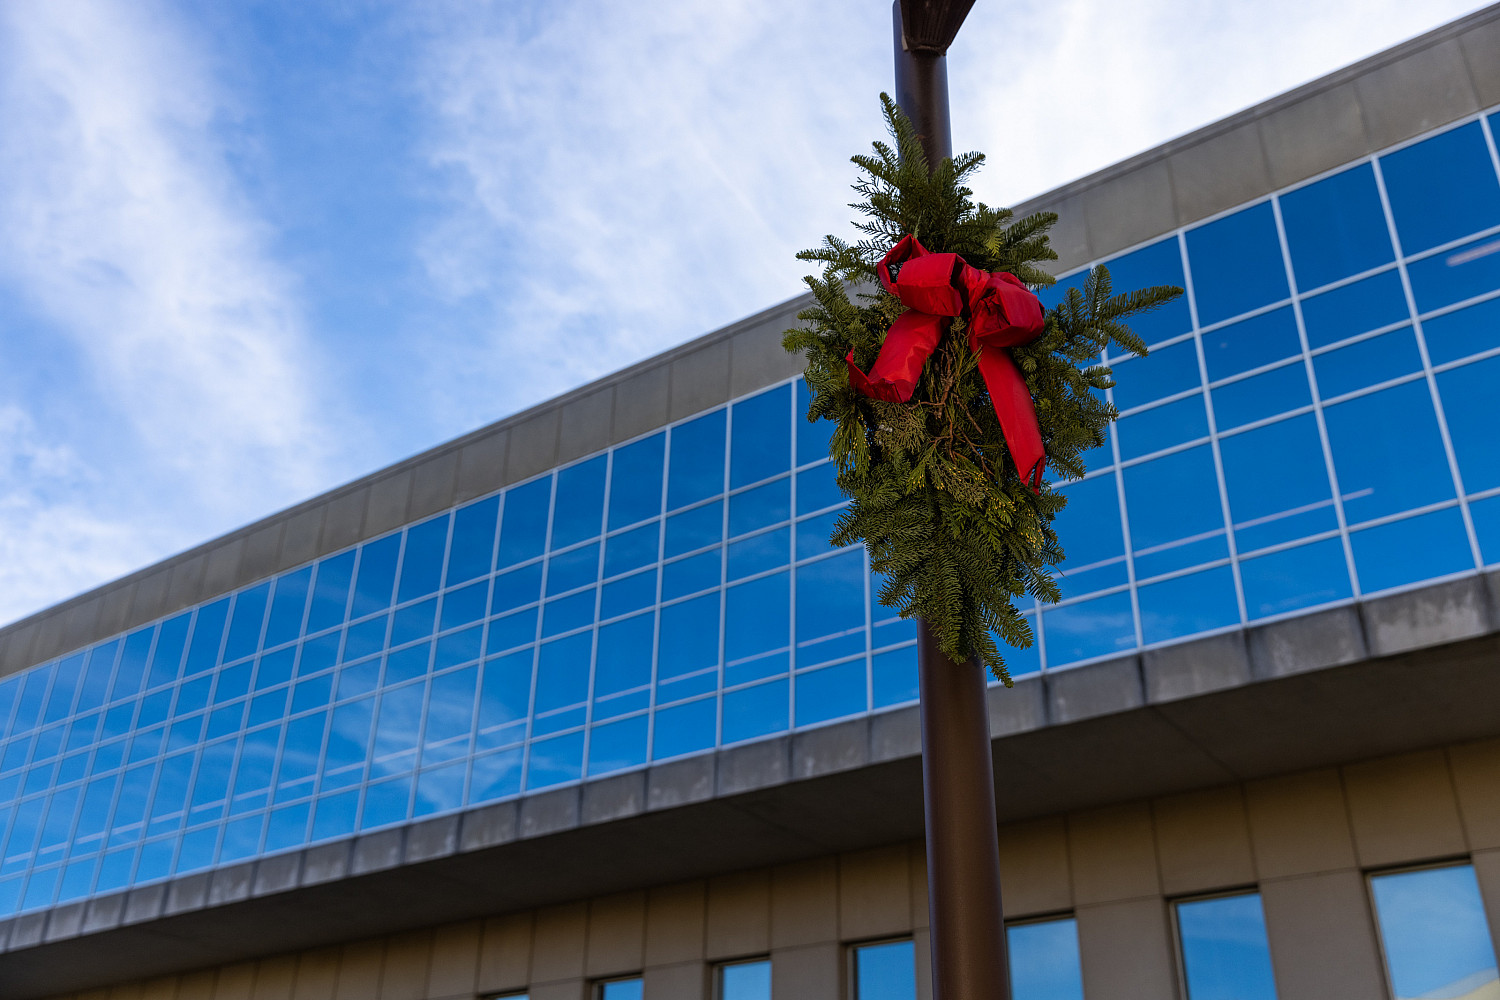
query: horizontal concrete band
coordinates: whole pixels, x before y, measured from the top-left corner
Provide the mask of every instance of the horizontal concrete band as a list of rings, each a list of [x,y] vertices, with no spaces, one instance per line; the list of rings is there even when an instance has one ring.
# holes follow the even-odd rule
[[[781,334],[812,301],[802,295],[653,358],[0,629],[0,677],[172,613],[626,440],[797,373],[801,360],[781,350]],[[1499,3],[1344,69],[1017,206],[1018,215],[1051,210],[1061,215],[1053,236],[1059,274],[1500,103],[1500,7]]]
[[[915,707],[891,712],[638,771],[24,916],[0,923],[0,992],[18,1000],[296,949],[918,838],[922,835],[920,725]],[[1500,734],[1500,572],[1455,581],[1019,682],[1013,690],[991,690],[990,710],[1000,822],[1162,795]]]

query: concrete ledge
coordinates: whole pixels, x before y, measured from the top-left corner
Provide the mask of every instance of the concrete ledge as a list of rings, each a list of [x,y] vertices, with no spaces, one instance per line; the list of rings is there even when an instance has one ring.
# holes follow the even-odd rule
[[[1117,659],[1057,672],[1048,676],[1051,721],[1058,724],[1069,723],[1137,708],[1145,703],[1140,657],[1136,654]]]

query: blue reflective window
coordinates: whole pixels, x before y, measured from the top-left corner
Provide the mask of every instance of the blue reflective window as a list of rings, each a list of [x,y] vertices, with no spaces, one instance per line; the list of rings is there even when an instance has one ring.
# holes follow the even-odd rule
[[[790,517],[790,478],[783,478],[732,496],[729,501],[729,535],[733,537],[786,520]]]
[[[566,592],[597,581],[599,572],[599,543],[594,543],[564,553],[551,555],[548,562],[546,594],[550,596]]]
[[[517,794],[521,787],[522,761],[522,748],[518,748],[476,756],[471,765],[470,784],[467,798],[470,804],[478,804]]]
[[[1301,308],[1309,346],[1316,348],[1409,319],[1409,312],[1399,272],[1393,269],[1362,280],[1304,299]]]
[[[295,572],[283,575],[276,580],[264,641],[265,647],[270,648],[295,640],[302,632],[303,619],[312,578],[312,567],[306,567]]]
[[[717,699],[712,697],[656,710],[652,753],[652,760],[658,760],[711,748],[715,742]]]
[[[534,711],[538,714],[581,704],[587,700],[591,661],[593,636],[590,632],[542,644],[537,675]]]
[[[727,551],[727,579],[731,581],[785,565],[790,561],[791,532],[789,526],[744,538],[729,545]]]
[[[356,829],[356,817],[359,799],[359,794],[356,789],[318,798],[315,806],[312,827],[312,839],[318,840],[339,836],[344,836]]]
[[[725,659],[732,662],[788,646],[790,629],[790,588],[789,573],[782,572],[726,589],[726,616]]]
[[[382,691],[380,698],[373,749],[376,759],[397,757],[382,768],[389,771],[410,769],[414,765],[426,686],[421,681]],[[339,718],[337,709],[333,718]]]
[[[855,549],[830,558],[797,567],[796,630],[798,665],[810,665],[863,650],[865,645],[865,575],[863,551]]]
[[[492,569],[494,558],[494,546],[499,512],[500,498],[496,495],[459,508],[455,513],[445,583],[450,586],[468,581],[487,573]]]
[[[771,964],[768,960],[736,963],[720,966],[718,1000],[771,1000]]]
[[[657,599],[657,572],[655,568],[608,583],[602,588],[599,617],[604,620],[649,606]]]
[[[717,501],[667,518],[664,555],[668,558],[721,541],[723,533],[723,501]]]
[[[1253,620],[1349,598],[1352,593],[1343,545],[1337,537],[1305,545],[1281,550],[1262,556],[1245,560],[1241,564],[1241,576],[1248,617]]]
[[[1440,365],[1500,346],[1500,296],[1481,303],[1425,320],[1423,324],[1423,335],[1433,364]]]
[[[824,554],[833,548],[831,538],[838,521],[841,511],[832,511],[797,522],[796,526],[795,553],[797,560],[805,559]]]
[[[716,495],[724,489],[724,474],[726,411],[721,409],[671,428],[671,457],[668,475],[668,509],[673,510]]]
[[[1210,448],[1205,445],[1124,469],[1128,517],[1138,578],[1145,578],[1223,557],[1228,554],[1219,499],[1218,484]]]
[[[469,666],[433,677],[423,732],[423,765],[434,763],[440,760],[451,760],[454,756],[468,751],[467,738],[473,727],[478,675],[478,666]]]
[[[1116,384],[1112,392],[1115,405],[1122,411],[1171,395],[1199,387],[1201,380],[1195,342],[1190,339],[1167,347],[1154,349],[1145,358],[1130,357],[1113,365],[1113,377]]]
[[[644,764],[647,758],[648,717],[643,714],[592,728],[590,735],[588,759],[588,772],[592,777]]]
[[[1047,644],[1049,665],[1055,666],[1102,656],[1132,648],[1135,644],[1135,627],[1130,595],[1127,591],[1104,597],[1044,610],[1043,621]]]
[[[854,1000],[917,1000],[914,945],[911,939],[893,942],[861,946],[853,950]]]
[[[1477,539],[1481,550],[1483,562],[1487,565],[1500,564],[1500,496],[1470,503],[1470,514],[1475,527]]]
[[[641,697],[651,681],[655,616],[648,613],[600,627],[594,685],[595,717],[608,717],[645,706]]]
[[[443,596],[440,615],[440,629],[446,630],[476,621],[484,617],[489,601],[489,581],[480,581],[473,584],[450,591]]]
[[[604,577],[610,577],[654,563],[657,559],[662,526],[658,521],[610,537],[606,544],[604,568]]]
[[[110,692],[110,701],[137,695],[144,685],[150,650],[155,637],[155,628],[149,626],[129,634],[125,640]],[[11,707],[11,700],[16,697],[20,689],[20,678],[15,678],[6,686],[8,697],[0,710],[0,718],[8,718]]]
[[[391,685],[414,679],[427,673],[430,665],[432,644],[428,642],[390,653],[385,662],[384,684]]]
[[[715,549],[688,558],[667,564],[663,569],[662,600],[670,600],[718,585],[721,579],[722,563],[722,550]]]
[[[1305,365],[1297,361],[1261,374],[1222,385],[1211,391],[1217,429],[1222,432],[1294,409],[1310,405],[1312,401]]]
[[[382,610],[390,605],[394,588],[397,564],[402,537],[397,534],[364,544],[359,550],[360,560],[351,613],[352,617],[359,618],[371,613]]]
[[[1427,383],[1419,380],[1335,405],[1325,410],[1325,420],[1347,519],[1352,524],[1453,497],[1454,491]]]
[[[1239,551],[1245,552],[1337,528],[1337,519],[1316,420],[1310,413],[1223,438],[1220,445],[1225,481]]]
[[[1411,263],[1407,267],[1418,312],[1426,312],[1491,292],[1500,286],[1500,237],[1492,235]]]
[[[484,661],[483,667],[477,723],[481,747],[496,747],[519,741],[524,734],[524,725],[529,711],[533,674],[533,653],[528,650]]]
[[[331,715],[325,756],[321,766],[323,791],[357,784],[364,776],[364,768],[371,752],[371,729],[374,718],[375,698],[366,698],[338,706]],[[411,691],[420,692],[420,686],[408,686],[390,695],[382,707],[383,721],[389,734],[397,730],[402,709],[411,710]]]
[[[543,554],[552,490],[552,479],[550,475],[525,485],[509,489],[504,496],[497,562],[498,567],[507,567]]]
[[[1059,537],[1066,540],[1067,559],[1062,565],[1064,574],[1071,567],[1090,566],[1101,563],[1124,562],[1124,539],[1121,527],[1116,475],[1109,474],[1059,486],[1057,492],[1066,498],[1067,504],[1058,515],[1055,524]]]
[[[433,593],[440,588],[444,556],[446,551],[450,516],[445,514],[412,526],[406,531],[397,601],[401,603]]]
[[[412,641],[430,636],[434,631],[438,603],[436,599],[429,599],[400,609],[393,615],[390,642],[390,646],[400,646]],[[379,652],[384,646],[384,634],[383,619],[350,627],[344,660]],[[356,644],[355,635],[363,629],[372,626],[369,641],[363,644]]]
[[[632,978],[600,983],[599,1000],[642,1000],[643,981],[638,978]]]
[[[1155,643],[1238,624],[1240,620],[1232,570],[1228,565],[1139,587],[1139,598],[1142,638],[1145,643]]]
[[[809,421],[807,417],[811,394],[804,380],[799,378],[796,383],[798,397],[795,420],[796,432],[796,464],[800,466],[827,458],[829,451],[829,443],[834,423],[824,419]]]
[[[1294,311],[1287,306],[1202,334],[1205,365],[1209,379],[1213,381],[1300,355],[1301,345]]]
[[[390,616],[383,615],[352,626],[347,630],[342,658],[346,661],[358,659],[379,652],[386,644],[387,628]],[[424,609],[402,609],[408,613],[401,616],[407,629],[411,629],[413,619],[419,620]],[[426,633],[430,633],[435,604],[427,604],[425,608],[427,623]],[[421,631],[419,626],[416,631]]]
[[[723,742],[731,743],[784,731],[788,726],[789,704],[789,682],[785,677],[725,693],[723,700]]]
[[[1315,356],[1313,362],[1321,397],[1328,399],[1422,370],[1422,362],[1413,331],[1409,326]]]
[[[1122,459],[1136,458],[1186,442],[1209,436],[1204,400],[1201,394],[1196,394],[1185,399],[1139,412],[1120,419],[1116,425]]]
[[[1311,289],[1392,261],[1394,256],[1372,165],[1364,163],[1281,196],[1280,201],[1287,241],[1299,289]]]
[[[1460,512],[1454,507],[1354,532],[1350,540],[1361,589],[1365,594],[1475,568]]]
[[[541,597],[542,581],[542,563],[536,563],[510,572],[496,575],[491,602],[491,614],[496,614],[535,602]]]
[[[270,589],[269,583],[240,592],[236,597],[227,637],[221,658],[227,662],[251,655],[259,648],[262,629],[266,612]]]
[[[658,671],[662,678],[677,677],[718,665],[719,642],[720,594],[711,594],[661,608],[660,618]]]
[[[1475,492],[1500,486],[1500,438],[1496,434],[1493,388],[1500,379],[1500,356],[1492,358],[1440,373],[1437,377],[1451,440],[1458,460],[1465,491]]]
[[[1266,202],[1190,230],[1185,235],[1192,271],[1193,287],[1200,325],[1209,325],[1261,306],[1286,298],[1289,291],[1271,204]]]
[[[89,652],[74,709],[75,714],[102,706],[106,700],[110,683],[121,644],[119,638],[96,646]]]
[[[730,469],[730,488],[747,485],[788,470],[790,461],[790,419],[791,385],[783,385],[735,403],[732,410]]]
[[[465,773],[467,768],[463,761],[421,771],[417,778],[412,815],[416,817],[456,808],[463,804]]]
[[[1380,157],[1380,165],[1404,253],[1411,254],[1457,239],[1475,231],[1500,224],[1500,189],[1479,122],[1473,122]]]
[[[151,689],[174,680],[180,675],[182,660],[186,646],[191,617],[189,611],[161,623],[147,681],[147,688]],[[29,680],[17,709],[16,725],[19,729],[25,724],[25,720],[36,721],[35,709],[28,713],[28,697],[33,691]],[[45,680],[44,673],[37,676]],[[40,698],[40,689],[35,697]]]
[[[532,608],[496,619],[491,622],[486,648],[489,653],[496,653],[534,642],[537,636],[538,612],[536,608]]]
[[[796,675],[795,682],[796,711],[795,720],[799,727],[863,712],[868,708],[865,660],[861,658],[828,667],[805,671]]]
[[[1012,995],[1012,1000],[1084,1000],[1076,920],[1069,918],[1009,926],[1006,930]]]
[[[1179,244],[1175,236],[1107,261],[1106,267],[1110,275],[1112,288],[1115,293],[1156,285],[1186,287]],[[1183,296],[1166,305],[1130,319],[1131,328],[1149,345],[1189,331],[1192,325],[1187,299]]]
[[[369,829],[407,819],[413,784],[410,774],[382,781],[372,782],[366,790],[361,814],[360,829]]]
[[[312,633],[341,624],[345,621],[350,589],[355,565],[356,552],[352,550],[320,561],[317,566],[311,604],[308,614],[307,632]]]
[[[798,513],[806,513],[842,503],[847,499],[837,485],[837,466],[830,461],[807,469],[796,476],[797,506]]]
[[[1480,996],[1493,989],[1497,977],[1495,949],[1472,865],[1462,865],[1371,877],[1371,884],[1391,984],[1396,998]]]
[[[612,530],[658,515],[661,511],[666,433],[658,433],[616,449],[612,457],[608,527]]]
[[[1277,1000],[1264,918],[1258,893],[1248,893],[1199,901],[1178,903],[1175,908],[1183,963],[1189,1000]]]
[[[562,548],[599,535],[602,525],[607,456],[601,456],[561,469],[558,473],[550,544],[555,548]]]
[[[915,645],[873,655],[872,660],[872,689],[873,707],[877,709],[916,700],[918,696],[918,678]]]
[[[212,669],[217,663],[227,621],[230,598],[225,598],[199,608],[194,617],[193,630],[184,667],[184,676],[191,676]],[[58,677],[49,700],[47,714],[43,717],[50,722],[54,719],[53,711],[65,683],[71,684],[67,676],[69,661],[65,660],[59,667]]]

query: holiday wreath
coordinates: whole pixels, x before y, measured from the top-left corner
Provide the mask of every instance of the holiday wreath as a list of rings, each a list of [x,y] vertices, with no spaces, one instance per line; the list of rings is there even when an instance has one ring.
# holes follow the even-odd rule
[[[1177,287],[1161,286],[1115,295],[1102,265],[1046,311],[1030,289],[1054,283],[1039,263],[1058,259],[1046,236],[1058,216],[1043,212],[1016,221],[1011,212],[975,202],[965,183],[985,158],[970,152],[929,167],[914,129],[893,101],[882,94],[884,115],[895,146],[875,142],[872,153],[851,158],[863,175],[854,185],[864,238],[854,245],[832,236],[798,259],[823,262],[823,275],[805,278],[818,303],[798,315],[804,326],[786,332],[785,347],[804,354],[811,399],[807,419],[834,421],[830,444],[840,487],[852,500],[835,527],[833,544],[867,543],[873,570],[886,577],[879,599],[908,618],[923,618],[946,655],[961,662],[976,654],[1007,686],[1011,683],[995,637],[1012,646],[1029,647],[1034,636],[1013,601],[1028,594],[1050,603],[1060,597],[1050,571],[1064,556],[1052,522],[1067,500],[1042,479],[1046,464],[1067,480],[1085,475],[1082,453],[1105,442],[1105,426],[1118,415],[1103,393],[1114,383],[1101,355],[1106,346],[1143,356],[1147,349],[1123,320],[1183,294]]]

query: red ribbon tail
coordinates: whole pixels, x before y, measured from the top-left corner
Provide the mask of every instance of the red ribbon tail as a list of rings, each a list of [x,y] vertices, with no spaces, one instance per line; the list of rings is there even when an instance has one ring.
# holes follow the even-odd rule
[[[894,402],[906,402],[911,398],[926,362],[935,349],[942,335],[945,319],[911,309],[898,317],[887,333],[876,361],[867,377],[855,364],[852,351],[847,358],[851,386],[868,397]]]
[[[1033,402],[1021,374],[1008,350],[986,345],[978,353],[979,370],[988,390],[1008,448],[1021,477],[1033,491],[1039,492],[1045,465],[1045,454]]]

